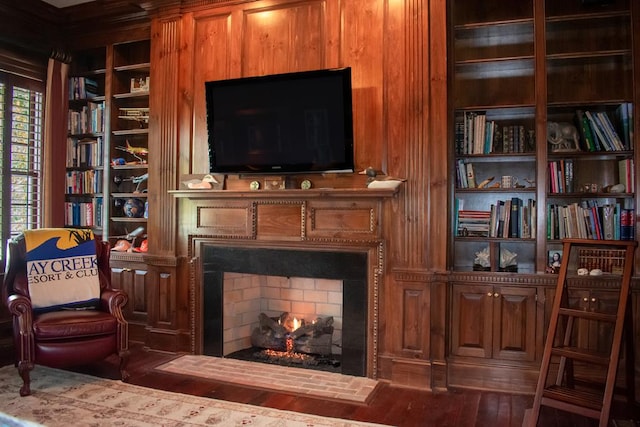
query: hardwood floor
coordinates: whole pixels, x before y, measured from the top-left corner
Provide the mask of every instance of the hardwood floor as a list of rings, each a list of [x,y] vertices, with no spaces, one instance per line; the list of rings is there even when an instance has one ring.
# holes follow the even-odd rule
[[[141,345],[135,344],[131,348],[131,355],[128,365],[130,376],[127,382],[141,386],[204,397],[331,417],[406,427],[466,427],[510,427],[521,426],[525,410],[532,405],[532,396],[513,395],[500,393],[463,390],[435,393],[391,386],[384,382],[368,405],[330,401],[237,386],[156,371],[155,367],[178,356],[178,355],[145,350]],[[544,408],[538,425],[546,427],[590,427],[598,424],[593,420]],[[105,378],[118,379],[117,362],[114,357],[105,363],[75,368],[71,370]],[[2,365],[11,363],[4,351],[0,361]],[[640,413],[636,416],[636,424],[628,424],[624,427],[640,426]]]

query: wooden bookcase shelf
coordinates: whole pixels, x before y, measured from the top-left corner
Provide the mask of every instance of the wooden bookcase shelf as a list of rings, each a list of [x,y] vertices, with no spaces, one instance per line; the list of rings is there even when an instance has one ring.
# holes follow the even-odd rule
[[[68,202],[92,203],[95,218],[92,225],[98,234],[112,243],[147,222],[147,218],[141,213],[132,214],[128,207],[133,205],[139,212],[144,209],[146,198],[146,179],[140,179],[148,173],[147,155],[139,152],[148,149],[149,84],[150,64],[150,39],[142,39],[83,50],[75,53],[71,66],[73,78],[83,78],[96,83],[97,92],[85,97],[77,97],[69,102],[71,112],[81,110],[85,105],[100,104],[103,114],[100,131],[85,132],[69,135],[82,143],[91,138],[100,140],[99,164],[91,165],[85,163],[68,164],[67,174],[100,174],[100,188],[91,192],[81,189],[79,193],[67,195]],[[138,110],[142,119],[129,117]],[[139,149],[136,157],[130,148]]]
[[[504,389],[490,365],[500,364],[500,378],[522,378],[522,369],[537,369],[543,342],[544,324],[553,295],[541,281],[556,279],[549,268],[551,255],[562,250],[562,239],[583,232],[587,238],[604,238],[614,227],[616,239],[638,240],[635,224],[638,209],[637,144],[629,129],[639,129],[637,119],[640,42],[640,9],[626,0],[595,6],[584,6],[581,1],[531,0],[506,3],[500,0],[486,0],[480,9],[473,0],[452,0],[449,12],[449,140],[451,213],[449,247],[451,333],[449,337],[449,384]],[[618,147],[612,142],[588,145],[582,118],[586,111],[602,120],[609,119],[621,141]],[[520,209],[516,225],[493,235],[495,206],[515,201],[519,209],[528,208],[528,224],[521,223],[524,211]],[[553,122],[577,137],[578,143],[553,144],[548,141],[556,136]],[[505,138],[505,129],[516,129],[521,141]],[[623,125],[622,114],[630,104],[633,117]],[[502,176],[505,184],[517,178],[516,188],[502,188]],[[504,261],[515,258],[515,266],[505,268]],[[601,230],[588,228],[600,220]],[[513,220],[497,215],[496,222]],[[640,265],[636,254],[636,272]],[[613,186],[624,183],[623,189]]]
[[[524,261],[519,253],[518,260],[534,267],[535,272],[545,272],[548,251],[555,249],[556,240],[546,235],[548,205],[579,203],[595,200],[602,204],[615,202],[623,209],[637,210],[637,198],[635,193],[636,167],[634,141],[628,141],[622,151],[588,151],[583,146],[583,134],[579,132],[581,151],[557,151],[547,141],[548,122],[568,123],[580,131],[575,118],[577,109],[607,114],[621,139],[624,131],[618,112],[622,104],[637,105],[633,82],[637,80],[638,72],[634,67],[639,41],[633,39],[634,12],[628,0],[600,6],[584,6],[579,2],[553,2],[549,0],[530,0],[506,6],[497,0],[491,1],[478,11],[470,0],[456,0],[450,6],[450,46],[451,82],[450,103],[452,176],[459,176],[461,165],[472,165],[475,185],[490,177],[495,178],[490,184],[479,189],[454,181],[452,191],[452,240],[449,264],[454,271],[458,265],[468,265],[459,259],[460,255],[470,256],[470,252],[461,248],[467,240],[457,237],[457,206],[462,201],[465,210],[490,210],[491,203],[511,196],[535,199],[537,227],[534,252],[522,249],[533,257]],[[463,133],[479,123],[469,123],[467,117],[482,114],[484,124],[496,123],[498,129],[516,125],[524,128],[528,143],[523,152],[501,152],[494,133],[484,143],[484,150],[466,151],[467,138],[474,138]],[[561,190],[551,189],[550,167],[566,165],[572,166],[571,187]],[[607,192],[609,187],[619,183],[622,165],[627,160],[626,168],[633,167],[633,185],[621,192]],[[503,175],[517,176],[520,188],[503,189],[495,185]],[[584,192],[586,184],[595,184],[594,190]],[[561,170],[569,185],[568,171]]]

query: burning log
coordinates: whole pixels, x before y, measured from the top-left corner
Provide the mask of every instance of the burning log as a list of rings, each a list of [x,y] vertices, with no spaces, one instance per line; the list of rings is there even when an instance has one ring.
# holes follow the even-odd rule
[[[320,336],[324,334],[333,334],[333,317],[329,317],[325,318],[318,318],[315,322],[306,324],[300,327],[294,331],[290,334],[292,338],[297,339],[304,336],[309,335],[315,337]]]
[[[278,318],[270,318],[262,312],[259,316],[260,326],[253,331],[251,337],[251,344],[256,347],[283,351],[287,350],[287,338],[293,345],[293,351],[311,354],[330,355],[332,350],[333,324],[333,317],[319,318],[313,322],[304,324],[296,329],[293,328],[294,321],[288,313],[284,313]]]

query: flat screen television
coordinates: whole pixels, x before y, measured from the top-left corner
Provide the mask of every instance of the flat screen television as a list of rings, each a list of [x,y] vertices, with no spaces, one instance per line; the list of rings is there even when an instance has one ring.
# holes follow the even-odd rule
[[[275,174],[321,172],[354,172],[351,68],[339,68],[213,81],[205,82],[210,172],[233,174]]]

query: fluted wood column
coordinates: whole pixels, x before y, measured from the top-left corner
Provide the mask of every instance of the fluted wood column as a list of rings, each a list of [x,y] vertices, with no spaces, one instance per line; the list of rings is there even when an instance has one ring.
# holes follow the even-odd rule
[[[150,177],[149,182],[149,212],[148,234],[153,237],[149,240],[149,253],[159,256],[174,256],[176,235],[176,214],[177,204],[175,199],[169,195],[168,190],[174,190],[178,179],[176,175],[178,151],[178,99],[180,31],[182,21],[178,17],[152,21],[152,50],[150,107],[149,160]]]

